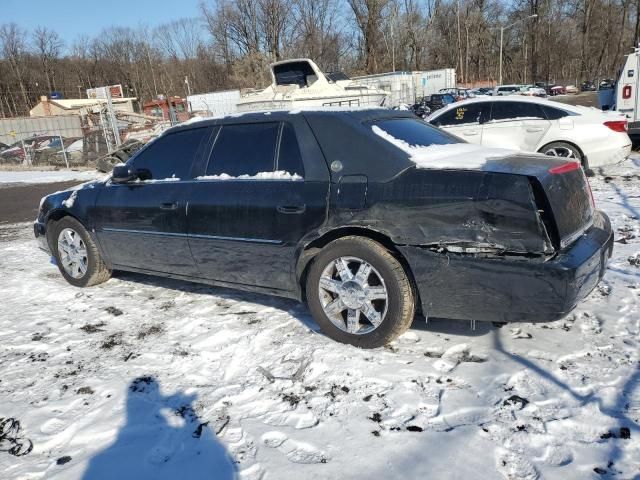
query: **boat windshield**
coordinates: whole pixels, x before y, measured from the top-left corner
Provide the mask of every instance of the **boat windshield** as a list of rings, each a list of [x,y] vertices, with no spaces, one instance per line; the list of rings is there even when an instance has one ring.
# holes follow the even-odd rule
[[[317,79],[316,73],[308,62],[301,61],[299,62],[286,62],[288,63],[273,66],[273,70],[277,86],[278,85],[297,85],[300,87],[307,87]]]

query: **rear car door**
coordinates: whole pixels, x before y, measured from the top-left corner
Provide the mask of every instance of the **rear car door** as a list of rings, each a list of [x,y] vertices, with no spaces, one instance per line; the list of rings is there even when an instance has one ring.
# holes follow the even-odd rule
[[[194,161],[202,154],[209,143],[212,127],[201,127],[175,131],[161,136],[139,152],[128,163],[132,168],[148,170],[148,180],[135,180],[121,184],[108,182],[99,193],[92,215],[98,239],[113,265],[183,275],[196,275],[197,270],[188,246],[186,220],[187,199]]]
[[[545,116],[539,104],[533,102],[511,101],[493,101],[489,121],[483,125],[483,132],[482,145],[490,147],[497,147],[536,152],[540,142],[552,124]]]
[[[297,251],[301,239],[310,231],[320,226],[326,218],[329,177],[328,169],[313,135],[302,116],[298,116],[294,121],[266,121],[250,123],[228,123],[221,126],[215,139],[204,174],[195,181],[190,191],[188,217],[189,244],[201,276],[226,284],[257,286],[274,290],[291,290]]]
[[[486,119],[489,108],[487,102],[475,102],[456,106],[431,121],[430,123],[447,131],[471,143],[482,144],[483,124]]]

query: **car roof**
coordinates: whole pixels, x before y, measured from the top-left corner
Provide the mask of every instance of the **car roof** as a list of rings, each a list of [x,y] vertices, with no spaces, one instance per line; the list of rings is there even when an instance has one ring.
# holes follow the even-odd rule
[[[352,119],[357,122],[362,122],[387,118],[416,118],[411,111],[394,110],[378,107],[304,107],[287,110],[271,110],[236,113],[223,116],[199,118],[195,117],[185,122],[174,126],[167,130],[162,134],[185,129],[217,125],[251,123],[273,121],[285,121],[302,117],[333,116],[340,116]]]
[[[437,118],[442,114],[455,108],[466,105],[485,102],[522,102],[533,103],[567,111],[578,114],[584,114],[589,112],[592,110],[599,112],[599,110],[556,102],[541,98],[515,95],[517,96],[506,96],[478,97],[464,100],[447,106],[434,112],[428,119]]]

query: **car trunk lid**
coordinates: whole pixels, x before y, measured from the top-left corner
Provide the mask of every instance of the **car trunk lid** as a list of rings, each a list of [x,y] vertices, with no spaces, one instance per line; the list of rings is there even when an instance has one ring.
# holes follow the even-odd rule
[[[485,164],[483,170],[487,171],[525,175],[530,178],[538,206],[555,247],[562,249],[574,242],[592,224],[594,207],[591,190],[584,172],[578,163],[567,159],[558,159],[536,155],[513,155],[497,159],[492,159]]]

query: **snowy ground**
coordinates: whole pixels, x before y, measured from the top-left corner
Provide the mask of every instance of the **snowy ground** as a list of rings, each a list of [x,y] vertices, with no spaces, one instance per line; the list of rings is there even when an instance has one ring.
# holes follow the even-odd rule
[[[428,478],[433,479],[629,479],[640,478],[640,160],[591,180],[597,204],[610,214],[618,238],[605,280],[570,317],[552,324],[498,326],[479,324],[474,332],[468,324],[444,320],[417,320],[410,331],[387,348],[367,352],[332,342],[320,334],[306,309],[292,301],[125,273],[100,286],[80,291],[66,284],[31,239],[30,225],[20,224],[0,227],[0,284],[3,292],[0,313],[0,417],[15,417],[23,429],[12,434],[33,443],[33,452],[20,458],[7,454],[0,441],[0,470],[5,479],[177,479],[294,479]]]
[[[0,169],[0,187],[4,184],[26,183],[30,184],[39,183],[51,183],[77,180],[82,181],[86,181],[104,177],[105,174],[94,170],[85,170],[81,171],[67,170],[23,170],[13,171]]]

